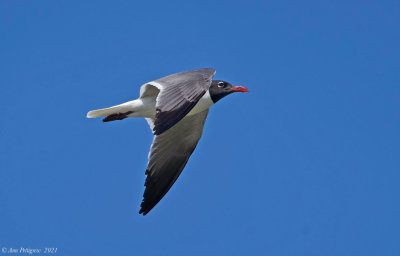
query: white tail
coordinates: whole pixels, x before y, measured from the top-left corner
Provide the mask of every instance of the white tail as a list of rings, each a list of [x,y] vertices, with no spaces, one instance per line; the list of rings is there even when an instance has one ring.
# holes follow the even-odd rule
[[[132,102],[134,101],[129,101],[131,102],[128,102],[118,105],[107,108],[89,111],[87,114],[87,118],[92,118],[109,116],[110,115],[120,113],[131,111],[132,111]]]

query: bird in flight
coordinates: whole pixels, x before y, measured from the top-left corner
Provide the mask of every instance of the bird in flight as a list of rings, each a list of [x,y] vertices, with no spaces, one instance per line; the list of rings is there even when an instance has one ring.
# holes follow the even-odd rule
[[[224,97],[234,92],[248,92],[247,88],[240,86],[236,86],[224,81],[212,79],[216,71],[210,67],[173,74],[145,84],[140,87],[140,95],[138,99],[107,108],[90,111],[86,114],[88,118],[104,117],[103,122],[122,120],[128,117],[142,117],[146,119],[154,135],[153,141],[149,154],[149,160],[146,171],[145,189],[139,213],[145,215],[161,200],[175,182],[184,168],[202,135],[203,127],[210,107]]]

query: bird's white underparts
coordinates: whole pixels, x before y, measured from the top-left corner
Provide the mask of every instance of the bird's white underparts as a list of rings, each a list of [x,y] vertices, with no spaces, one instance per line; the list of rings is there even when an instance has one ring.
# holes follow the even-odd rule
[[[157,96],[162,87],[159,83],[155,82],[150,82],[142,86],[141,91],[154,90],[153,88],[148,88],[149,86],[157,88],[156,93],[149,95],[144,93],[137,99],[107,108],[96,110],[89,111],[87,114],[87,118],[106,117],[111,115],[128,113],[123,118],[130,117],[141,117],[146,118],[155,119],[156,115],[156,110]],[[206,110],[215,103],[211,99],[208,89],[194,107],[190,111],[186,116],[190,116]]]
[[[173,74],[145,84],[140,87],[140,98],[107,108],[89,111],[87,114],[87,118],[104,117],[103,122],[122,120],[128,117],[142,117],[146,119],[154,135],[153,141],[149,154],[149,160],[146,172],[145,190],[139,213],[145,215],[158,203],[169,190],[181,173],[201,137],[205,121],[210,107],[224,97],[234,92],[248,92],[247,88],[240,86],[234,86],[227,82],[220,80],[212,80],[216,70],[210,68],[205,68]]]

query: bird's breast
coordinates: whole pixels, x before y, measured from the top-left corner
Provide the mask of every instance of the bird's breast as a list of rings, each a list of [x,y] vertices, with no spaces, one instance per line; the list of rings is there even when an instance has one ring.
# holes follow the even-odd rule
[[[198,102],[195,106],[187,115],[193,115],[201,112],[207,109],[212,105],[214,104],[210,96],[209,90],[207,90],[207,91],[203,96]]]

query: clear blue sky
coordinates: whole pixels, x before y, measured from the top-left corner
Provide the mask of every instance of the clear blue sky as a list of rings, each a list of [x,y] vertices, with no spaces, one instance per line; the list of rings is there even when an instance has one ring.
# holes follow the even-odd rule
[[[363,255],[400,255],[400,133],[400,1],[88,1],[0,1],[0,110],[0,247],[30,248],[58,247],[58,255],[300,255],[312,256]],[[180,178],[163,200],[145,217],[138,214],[144,188],[145,170],[152,135],[144,119],[132,119],[104,124],[99,120],[86,119],[86,111],[116,104],[136,98],[143,83],[173,73],[202,67],[213,67],[218,71],[214,78],[249,87],[250,93],[231,95],[212,107],[203,137]]]

